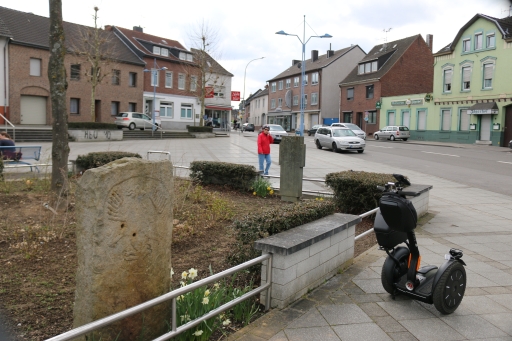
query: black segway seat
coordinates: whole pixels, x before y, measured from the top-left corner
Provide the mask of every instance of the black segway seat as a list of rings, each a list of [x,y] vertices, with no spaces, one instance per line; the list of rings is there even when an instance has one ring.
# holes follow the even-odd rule
[[[379,203],[380,211],[387,225],[393,230],[403,232],[409,232],[415,230],[417,223],[417,213],[411,201],[402,197],[398,194],[389,192],[390,193],[383,193]]]

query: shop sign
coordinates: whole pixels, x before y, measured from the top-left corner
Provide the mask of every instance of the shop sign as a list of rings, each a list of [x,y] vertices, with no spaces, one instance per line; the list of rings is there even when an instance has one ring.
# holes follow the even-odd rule
[[[240,92],[238,91],[231,91],[231,101],[240,101]]]

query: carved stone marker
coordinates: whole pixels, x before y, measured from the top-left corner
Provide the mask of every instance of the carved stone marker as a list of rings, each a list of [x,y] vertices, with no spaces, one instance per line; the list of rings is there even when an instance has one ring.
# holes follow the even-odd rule
[[[280,143],[279,152],[280,178],[280,195],[282,200],[294,202],[298,201],[302,196],[302,189],[303,167],[305,167],[306,146],[304,143],[304,137],[300,136],[285,136]]]
[[[158,161],[152,162],[136,158],[124,158],[101,167],[86,171],[78,183],[76,194],[76,200],[78,267],[76,279],[76,292],[74,310],[74,328],[121,311],[159,296],[169,291],[170,283],[173,189],[173,168],[170,161]],[[170,319],[170,304],[161,304],[143,312],[124,319],[98,331],[89,340],[128,340],[153,339],[165,332]]]

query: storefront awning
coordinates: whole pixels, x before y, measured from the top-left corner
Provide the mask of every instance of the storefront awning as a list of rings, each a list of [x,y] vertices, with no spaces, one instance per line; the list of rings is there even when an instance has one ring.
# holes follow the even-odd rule
[[[225,106],[211,105],[206,105],[205,107],[206,109],[215,110],[219,110],[228,111],[232,110],[232,107]]]
[[[485,103],[478,103],[474,105],[469,108],[467,113],[470,114],[478,115],[487,114],[498,114],[498,107],[496,103],[497,102],[489,102]]]

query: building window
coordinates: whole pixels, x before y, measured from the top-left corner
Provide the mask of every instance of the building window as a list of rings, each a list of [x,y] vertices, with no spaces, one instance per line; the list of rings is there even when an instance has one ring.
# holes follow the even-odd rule
[[[173,118],[173,103],[171,102],[160,102],[160,116],[162,117]]]
[[[297,106],[298,104],[298,95],[294,95],[296,96],[293,96],[293,106]]]
[[[132,112],[136,112],[137,110],[137,103],[129,102],[128,109],[128,111]]]
[[[276,92],[276,83],[274,82],[272,83],[271,84],[271,92]]]
[[[113,69],[112,72],[112,85],[120,85],[120,70]]]
[[[304,94],[304,99],[303,104],[304,108],[306,107],[308,100],[308,95],[306,94]]]
[[[349,101],[354,99],[354,88],[348,88],[347,91],[347,100],[349,100]]]
[[[425,131],[426,129],[426,110],[422,109],[421,109],[417,111],[418,120],[417,118],[417,130],[421,131]]]
[[[410,128],[410,111],[408,110],[402,110],[402,114],[401,112],[402,118],[402,125],[408,127],[406,128]]]
[[[278,107],[282,107],[282,98],[278,98]]]
[[[80,64],[72,64],[71,66],[70,79],[73,80],[80,80],[80,76],[81,66]]]
[[[441,130],[444,131],[450,131],[451,127],[451,111],[447,109],[443,109],[441,112]]]
[[[378,61],[371,61],[373,62],[368,62],[360,64],[359,63],[358,73],[361,74],[373,72],[376,72],[378,69]]]
[[[304,75],[304,80],[303,84],[306,85],[308,84],[308,75],[306,75],[308,74]]]
[[[30,58],[30,76],[41,76],[41,59],[34,58]]]
[[[470,89],[471,70],[471,67],[463,67],[462,70],[462,90],[465,91],[469,91]]]
[[[111,114],[112,116],[116,116],[119,112],[120,102],[116,101],[112,101],[114,102],[111,102]]]
[[[493,32],[492,34],[488,34],[486,37],[486,47],[489,48],[494,48],[495,46],[495,35]]]
[[[377,115],[376,111],[369,111],[368,114],[368,119],[367,124],[376,124],[376,119]]]
[[[312,93],[311,96],[311,105],[317,105],[318,103],[318,93]]]
[[[185,74],[179,74],[178,77],[178,89],[183,90],[185,89]]]
[[[263,98],[262,101],[262,107],[265,108],[265,98]]]
[[[291,86],[291,79],[286,79],[286,89],[289,89]]]
[[[319,76],[318,72],[316,72],[312,74],[312,80],[311,84],[313,85],[317,85],[319,81],[318,80],[318,76]]]
[[[225,87],[223,86],[215,86],[214,89],[214,96],[217,98],[224,98],[224,91]]]
[[[173,73],[171,72],[165,72],[165,87],[168,88],[172,88],[173,82]]]
[[[388,113],[388,125],[395,125],[395,112],[393,111],[389,112]]]
[[[283,82],[281,79],[278,83],[278,90],[283,90]]]
[[[129,74],[129,86],[132,87],[136,87],[137,83],[137,73],[131,72]]]
[[[461,111],[460,109],[459,126],[459,131],[469,131],[470,117],[470,116],[467,111],[467,109],[462,109]]]
[[[482,33],[477,33],[479,34],[475,34],[475,50],[479,50],[482,49],[483,45],[483,38]]]
[[[190,87],[190,91],[191,91],[195,92],[197,89],[197,76],[191,76]]]
[[[466,39],[464,40],[463,41],[463,52],[469,52],[471,48],[470,47],[470,39]]]
[[[346,112],[344,113],[343,114],[343,122],[346,123],[351,123],[352,121],[352,112]]]
[[[153,54],[161,55],[160,54],[161,50],[160,47],[156,46],[153,46]]]
[[[70,114],[77,115],[81,114],[80,113],[79,111],[80,107],[80,99],[76,98],[71,98],[70,101]]]
[[[275,107],[275,99],[271,99],[271,109],[274,109]]]
[[[169,50],[166,48],[161,48],[161,55],[164,56],[169,56]]]
[[[182,104],[181,107],[181,118],[188,119],[192,119],[192,105],[190,104]]]
[[[374,86],[372,85],[368,85],[370,86],[366,86],[366,98],[368,99],[372,99],[374,96]]]
[[[493,74],[493,72],[494,64],[484,64],[484,74],[483,79],[484,77],[483,87],[484,89],[488,89],[492,88]]]
[[[298,87],[299,85],[299,77],[294,77],[294,87]]]
[[[357,73],[362,74],[366,73],[364,71],[364,64],[360,64],[359,67],[359,72]]]
[[[156,69],[152,69],[151,72],[151,86],[155,86],[158,87],[159,85],[159,73]]]
[[[451,69],[447,69],[449,70],[444,70],[444,76],[443,74],[444,81],[443,92],[451,92],[451,87],[453,70]]]

